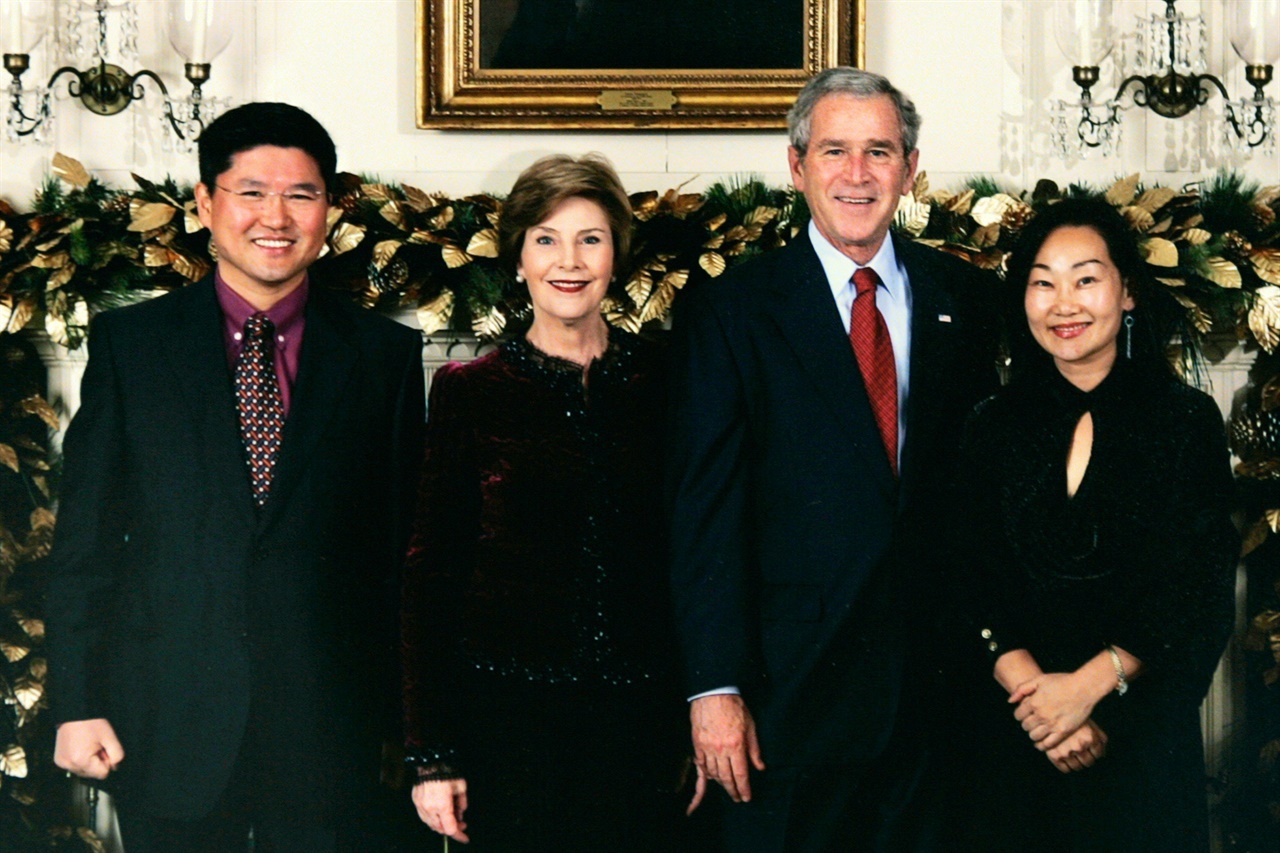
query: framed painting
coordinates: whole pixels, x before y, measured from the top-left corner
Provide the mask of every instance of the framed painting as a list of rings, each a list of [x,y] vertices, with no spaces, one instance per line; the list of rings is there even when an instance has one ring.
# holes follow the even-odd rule
[[[417,125],[424,128],[576,129],[581,128],[776,128],[785,126],[785,114],[804,81],[824,67],[865,64],[865,0],[417,0]]]

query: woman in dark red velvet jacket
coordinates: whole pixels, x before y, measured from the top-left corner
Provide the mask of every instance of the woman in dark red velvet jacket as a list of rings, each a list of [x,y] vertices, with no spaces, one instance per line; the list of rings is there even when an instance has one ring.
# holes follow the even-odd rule
[[[599,306],[611,287],[624,280],[631,219],[629,201],[613,169],[600,157],[541,159],[520,176],[503,208],[500,244],[532,298],[533,320],[527,330],[471,364],[450,364],[438,371],[431,389],[425,466],[416,529],[408,558],[404,599],[406,736],[409,759],[418,775],[412,798],[423,821],[436,831],[484,850],[678,850],[679,809],[675,789],[679,777],[684,709],[672,671],[660,487],[665,382],[662,358],[651,343],[606,325]]]

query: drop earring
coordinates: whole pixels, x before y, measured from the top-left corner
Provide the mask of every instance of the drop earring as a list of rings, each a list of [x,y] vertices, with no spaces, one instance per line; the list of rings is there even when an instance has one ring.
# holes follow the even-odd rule
[[[1132,359],[1132,329],[1135,323],[1135,320],[1131,313],[1125,312],[1123,321],[1125,328],[1125,345],[1126,359]]]

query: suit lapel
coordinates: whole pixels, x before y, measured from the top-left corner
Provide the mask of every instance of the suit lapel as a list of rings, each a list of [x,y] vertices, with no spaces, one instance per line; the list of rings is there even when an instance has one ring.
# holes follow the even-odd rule
[[[211,277],[182,290],[177,329],[168,343],[169,361],[176,375],[174,387],[189,411],[196,443],[190,452],[201,457],[211,489],[211,502],[243,511],[245,525],[253,524],[253,502],[236,412],[236,404],[222,326],[222,316]]]
[[[276,516],[301,478],[329,421],[336,411],[357,357],[350,319],[341,313],[326,294],[313,282],[306,310],[306,319],[298,370],[288,418],[285,423],[280,454],[275,468],[270,496],[264,506],[262,521],[266,525]]]
[[[769,314],[774,317],[783,335],[794,350],[803,369],[819,396],[823,398],[840,424],[840,432],[850,437],[858,457],[864,461],[881,487],[888,493],[894,489],[894,479],[853,350],[839,317],[825,273],[806,232],[782,250],[792,255],[775,268],[778,272],[768,286],[766,297],[771,303]]]

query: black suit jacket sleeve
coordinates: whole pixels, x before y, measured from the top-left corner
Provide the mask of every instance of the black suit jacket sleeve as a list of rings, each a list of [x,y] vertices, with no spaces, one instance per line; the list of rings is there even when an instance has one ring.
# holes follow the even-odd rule
[[[734,319],[717,311],[717,305],[697,294],[687,303],[676,327],[676,343],[671,394],[671,434],[668,484],[672,507],[673,593],[686,666],[687,689],[691,695],[727,686],[748,687],[756,678],[757,626],[748,623],[750,584],[747,568],[749,493],[747,454],[748,428],[746,390],[731,347]]]
[[[96,679],[103,673],[99,654],[106,641],[115,601],[119,559],[128,531],[128,514],[119,493],[127,463],[124,450],[123,419],[115,376],[111,317],[97,316],[90,325],[89,348],[90,357],[81,386],[81,405],[66,434],[63,447],[64,465],[58,525],[60,539],[49,588],[50,617],[57,629],[49,632],[50,683],[57,686],[51,712],[56,723],[106,717],[105,700]]]

